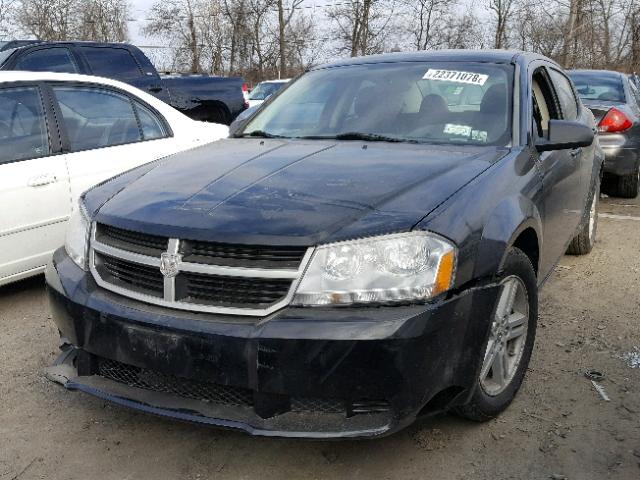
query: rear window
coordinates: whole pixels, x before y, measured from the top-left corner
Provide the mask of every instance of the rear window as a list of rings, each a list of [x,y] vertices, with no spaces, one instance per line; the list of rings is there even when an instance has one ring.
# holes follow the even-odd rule
[[[582,100],[589,101],[625,102],[625,97],[623,85],[621,77],[617,75],[598,72],[568,72],[570,77],[574,83],[578,94]]]
[[[465,62],[399,62],[361,65],[352,65],[315,70],[304,75],[258,113],[244,129],[243,135],[269,135],[290,138],[329,138],[375,136],[384,141],[490,145],[507,145],[511,140],[511,130],[513,66],[509,65]]]

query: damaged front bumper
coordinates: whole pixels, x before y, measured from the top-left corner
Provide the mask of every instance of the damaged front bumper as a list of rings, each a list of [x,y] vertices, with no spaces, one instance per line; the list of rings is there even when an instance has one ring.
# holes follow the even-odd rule
[[[254,435],[317,438],[374,437],[394,432],[413,422],[419,414],[434,413],[467,401],[473,390],[499,286],[492,285],[471,289],[435,304],[382,307],[339,308],[286,308],[266,318],[191,313],[152,306],[104,291],[59,249],[45,273],[55,321],[64,340],[63,352],[46,374],[69,389],[82,391],[118,404],[162,416],[241,430]]]

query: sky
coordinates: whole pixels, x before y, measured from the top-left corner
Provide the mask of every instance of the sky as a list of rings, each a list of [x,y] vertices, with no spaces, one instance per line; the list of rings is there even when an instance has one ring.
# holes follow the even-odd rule
[[[148,40],[139,32],[144,25],[144,18],[146,18],[148,10],[156,0],[130,0],[131,7],[130,18],[138,20],[129,22],[129,33],[132,43],[137,44],[143,44]]]

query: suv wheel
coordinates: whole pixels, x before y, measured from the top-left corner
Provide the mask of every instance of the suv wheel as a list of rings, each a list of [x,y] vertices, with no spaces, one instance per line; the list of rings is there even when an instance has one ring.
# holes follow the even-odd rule
[[[538,310],[538,297],[536,276],[530,260],[526,254],[517,248],[511,248],[507,256],[500,282],[501,286],[480,371],[476,381],[475,391],[469,403],[455,409],[456,413],[466,418],[476,421],[485,421],[495,417],[507,408],[512,401],[520,387],[530,360],[535,338]]]
[[[598,219],[598,211],[600,195],[600,181],[596,180],[590,199],[590,204],[588,215],[583,220],[579,232],[572,240],[567,249],[567,254],[574,255],[584,255],[590,253],[595,243],[596,239]]]

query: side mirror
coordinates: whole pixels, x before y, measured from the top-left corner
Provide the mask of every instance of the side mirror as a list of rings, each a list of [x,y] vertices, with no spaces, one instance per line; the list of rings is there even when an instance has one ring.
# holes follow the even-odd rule
[[[245,110],[238,115],[234,121],[230,124],[229,129],[229,137],[233,137],[238,131],[242,129],[252,115],[256,112],[260,105],[256,105]]]
[[[566,120],[549,120],[548,131],[547,138],[538,140],[535,146],[538,152],[556,150],[569,149],[589,146],[593,143],[595,136],[595,131],[591,128],[579,122]]]

